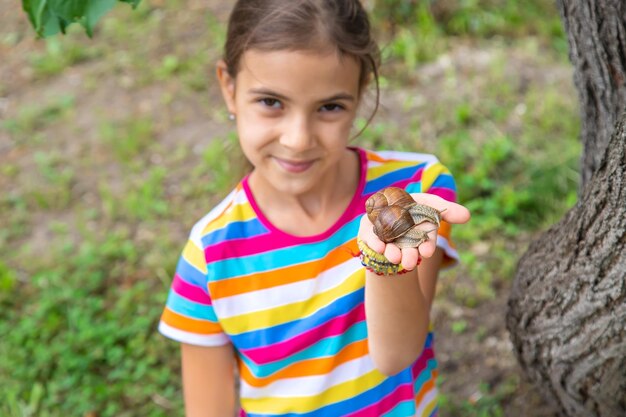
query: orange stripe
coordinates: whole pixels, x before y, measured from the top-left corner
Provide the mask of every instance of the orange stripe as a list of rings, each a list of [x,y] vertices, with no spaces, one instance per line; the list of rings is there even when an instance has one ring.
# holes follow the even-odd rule
[[[452,242],[450,238],[451,234],[451,225],[445,221],[442,220],[440,223],[440,226],[437,233],[447,239],[449,243],[453,246]]]
[[[304,361],[295,363],[267,377],[262,378],[258,378],[253,375],[245,364],[240,363],[240,370],[242,379],[251,386],[256,387],[261,387],[266,386],[280,379],[293,378],[317,375],[325,375],[330,373],[333,369],[342,364],[351,360],[364,356],[368,353],[367,340],[362,340],[350,344],[343,349],[337,354],[331,357],[311,359]]]
[[[419,164],[424,162],[426,161],[414,160],[409,160],[389,158],[384,158],[379,155],[375,153],[371,153],[368,151],[366,151],[367,159],[372,161],[384,163],[387,162],[396,163]]]
[[[431,379],[421,386],[421,388],[419,392],[416,396],[416,404],[420,404],[427,392],[430,392],[433,388],[434,390],[434,375]]]
[[[388,160],[383,158],[377,154],[368,152],[366,152],[367,158],[369,160],[377,162],[384,162]]]
[[[167,324],[173,327],[184,331],[206,335],[222,333],[222,329],[219,324],[204,320],[193,319],[179,314],[167,308],[165,308],[160,319]]]
[[[251,275],[242,277],[210,282],[209,289],[213,300],[236,295],[248,292],[260,290],[310,279],[320,272],[320,269],[330,269],[358,255],[359,252],[355,238],[345,244],[332,250],[329,255],[321,260],[317,260],[284,268]],[[322,268],[320,266],[320,262],[324,262]]]

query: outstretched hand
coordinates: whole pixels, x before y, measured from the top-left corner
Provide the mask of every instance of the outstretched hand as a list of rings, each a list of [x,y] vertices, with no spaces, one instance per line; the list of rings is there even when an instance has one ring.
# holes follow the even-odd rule
[[[419,257],[423,257],[427,258],[433,255],[436,249],[437,237],[437,230],[436,225],[426,222],[415,227],[428,232],[428,240],[420,244],[419,248],[405,248],[401,249],[393,243],[385,243],[378,238],[374,232],[372,224],[366,215],[362,215],[358,236],[362,240],[373,250],[384,255],[390,262],[397,264],[401,264],[404,269],[411,270],[417,266]],[[410,195],[417,203],[433,207],[441,212],[442,220],[452,224],[459,224],[466,223],[470,218],[470,213],[467,208],[459,204],[448,201],[436,195],[425,193],[414,193]]]

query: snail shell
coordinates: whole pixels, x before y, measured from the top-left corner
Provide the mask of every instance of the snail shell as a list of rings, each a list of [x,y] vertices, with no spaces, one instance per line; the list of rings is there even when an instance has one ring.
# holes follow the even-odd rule
[[[415,224],[408,210],[398,205],[390,205],[378,210],[378,213],[373,223],[374,228],[374,232],[384,243],[389,243],[402,236],[415,226]]]
[[[365,205],[367,214],[372,224],[382,209],[388,206],[397,205],[406,208],[408,208],[415,204],[416,204],[412,197],[403,189],[396,187],[389,187],[374,194],[368,198]]]
[[[435,230],[440,226],[441,216],[441,211],[429,206],[416,203],[407,191],[397,187],[389,187],[372,195],[366,202],[366,211],[369,219],[373,225],[375,234],[385,243],[393,243],[400,247],[416,247],[429,239],[428,233]],[[415,226],[425,222],[433,223],[436,227],[428,231],[421,230]]]

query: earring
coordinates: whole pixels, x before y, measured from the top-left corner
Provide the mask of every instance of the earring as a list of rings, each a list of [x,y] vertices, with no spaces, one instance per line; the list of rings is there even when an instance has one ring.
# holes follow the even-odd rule
[[[230,121],[234,121],[236,118],[235,114],[231,113],[229,113],[228,118]]]

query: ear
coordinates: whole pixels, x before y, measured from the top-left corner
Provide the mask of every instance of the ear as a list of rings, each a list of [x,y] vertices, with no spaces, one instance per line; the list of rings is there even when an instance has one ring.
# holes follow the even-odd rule
[[[222,60],[218,60],[216,67],[216,74],[219,82],[222,95],[229,112],[236,115],[235,96],[235,80],[228,72],[226,63]]]

